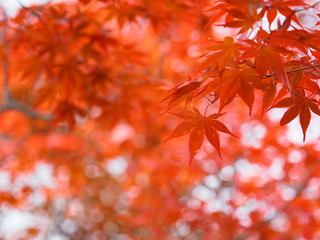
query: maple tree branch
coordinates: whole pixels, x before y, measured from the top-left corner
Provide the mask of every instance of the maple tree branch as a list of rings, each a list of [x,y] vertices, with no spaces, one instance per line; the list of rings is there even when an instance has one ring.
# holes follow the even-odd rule
[[[315,8],[319,3],[320,5],[320,1],[319,1],[315,3],[309,8]]]
[[[293,69],[286,71],[286,73],[290,73],[294,72],[301,71],[313,68],[320,67],[320,64],[317,64],[315,65],[304,67]],[[264,75],[263,78],[268,78],[272,76],[272,74],[266,74],[268,75]]]
[[[30,107],[30,106],[12,98],[9,98],[8,100],[3,103],[5,104],[0,107],[0,113],[1,113],[8,110],[15,110],[20,112],[24,114],[29,117],[38,119],[47,120],[51,120],[52,118],[51,116],[46,114],[42,114],[35,110]]]
[[[2,60],[3,72],[3,87],[2,91],[3,95],[3,104],[0,108],[0,113],[1,113],[8,110],[16,110],[23,113],[27,116],[33,118],[41,119],[46,120],[50,120],[52,116],[40,114],[35,110],[34,110],[29,106],[13,98],[12,98],[9,86],[9,81],[10,77],[9,66],[10,66],[9,61],[10,52],[9,45],[7,39],[8,17],[6,12],[3,7],[2,5],[1,8],[4,19],[4,24],[3,29],[1,33],[2,42],[4,49],[5,55]]]
[[[293,12],[294,13],[295,13],[311,9],[316,7],[320,2],[320,1],[319,1],[315,3],[306,8],[298,9],[294,10],[290,8],[278,7],[277,7],[270,5],[265,6],[267,9],[272,8],[282,10],[288,10]]]
[[[302,9],[294,10],[295,13],[307,10],[314,8],[320,3],[320,1],[317,2],[308,7],[304,9]]]
[[[8,17],[2,5],[2,12],[4,19],[4,23],[3,30],[1,34],[3,47],[4,47],[4,51],[5,55],[3,59],[2,58],[3,72],[3,95],[4,101],[6,101],[10,98],[9,83],[9,49],[7,39],[6,40],[7,35],[8,21]]]

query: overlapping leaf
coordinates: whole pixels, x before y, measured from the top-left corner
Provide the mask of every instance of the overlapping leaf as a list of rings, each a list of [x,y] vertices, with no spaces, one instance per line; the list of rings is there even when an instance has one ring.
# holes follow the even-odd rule
[[[189,81],[185,83],[178,86],[171,90],[172,93],[161,101],[162,104],[163,102],[167,103],[167,107],[165,112],[169,111],[171,109],[180,103],[184,101],[185,101],[187,104],[189,100],[193,98],[193,91],[195,91],[202,83],[202,81],[192,80],[194,81]]]
[[[218,68],[219,70],[223,70],[228,65],[233,62],[238,60],[239,56],[239,51],[240,47],[238,43],[235,43],[233,38],[231,37],[225,37],[223,42],[217,42],[213,45],[208,47],[209,52],[202,56],[203,58],[204,56],[204,61],[202,64],[202,68],[205,69]]]
[[[227,11],[229,15],[236,19],[236,20],[227,21],[225,24],[222,25],[225,27],[236,28],[240,28],[240,29],[239,33],[243,33],[247,31],[252,28],[256,20],[254,17],[249,14],[247,14],[242,11],[235,9],[229,9]]]
[[[259,51],[257,55],[256,62],[257,72],[261,75],[259,76],[264,76],[268,70],[272,75],[276,77],[283,83],[287,86],[289,85],[289,82],[287,74],[283,66],[284,59],[280,53],[285,54],[285,53],[289,54],[290,52],[285,49],[281,47],[275,46],[265,46]]]
[[[224,106],[232,101],[237,94],[239,95],[249,108],[250,112],[251,112],[254,99],[254,91],[251,84],[255,85],[259,85],[260,83],[255,71],[252,69],[246,69],[246,71],[241,71],[237,69],[226,69],[223,73],[220,84],[216,87],[215,92],[219,93],[220,99],[220,112]]]

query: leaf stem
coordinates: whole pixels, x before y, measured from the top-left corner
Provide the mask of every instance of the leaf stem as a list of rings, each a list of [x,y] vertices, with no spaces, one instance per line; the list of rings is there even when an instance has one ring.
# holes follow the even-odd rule
[[[213,103],[209,103],[206,107],[204,114],[204,116],[205,118],[207,113],[208,107]]]

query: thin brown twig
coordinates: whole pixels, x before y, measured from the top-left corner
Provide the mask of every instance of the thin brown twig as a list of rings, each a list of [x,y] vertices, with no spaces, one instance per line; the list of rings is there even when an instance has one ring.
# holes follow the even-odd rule
[[[290,73],[294,72],[301,71],[308,69],[319,67],[320,67],[320,64],[316,64],[318,65],[315,65],[304,67],[293,69],[286,71],[286,73]],[[263,78],[268,78],[272,76],[272,74],[266,74],[268,75],[264,75]]]
[[[314,8],[320,3],[320,1],[317,2],[308,7],[304,9],[300,9],[294,10],[295,13],[307,10]]]

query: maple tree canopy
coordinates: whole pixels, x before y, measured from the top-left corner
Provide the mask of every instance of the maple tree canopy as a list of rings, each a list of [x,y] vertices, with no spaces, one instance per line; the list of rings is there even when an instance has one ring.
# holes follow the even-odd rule
[[[0,200],[3,217],[0,221],[0,239],[141,240],[147,239],[226,240],[286,240],[320,240],[320,160],[319,129],[320,26],[320,1],[294,0],[77,0],[28,6],[22,5],[16,16],[10,16],[1,8],[0,31],[1,88],[0,101]],[[33,219],[26,226],[10,233],[5,229],[7,216],[17,211]]]

